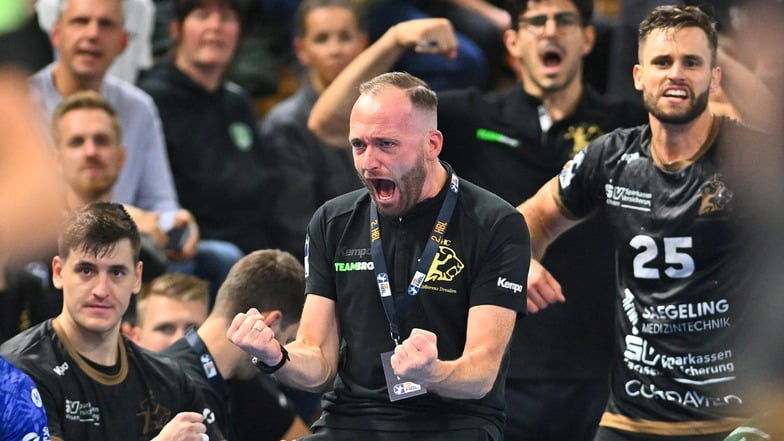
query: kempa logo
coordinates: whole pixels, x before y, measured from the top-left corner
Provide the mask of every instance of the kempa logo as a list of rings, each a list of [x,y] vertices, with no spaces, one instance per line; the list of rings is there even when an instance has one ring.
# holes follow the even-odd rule
[[[348,257],[362,257],[371,255],[371,248],[346,248],[339,254]]]
[[[337,272],[366,271],[370,271],[374,270],[374,266],[373,262],[335,262],[334,264],[336,273]]]
[[[524,288],[523,284],[520,284],[509,281],[504,277],[498,277],[497,282],[497,286],[502,288],[511,290],[515,293],[522,293]]]

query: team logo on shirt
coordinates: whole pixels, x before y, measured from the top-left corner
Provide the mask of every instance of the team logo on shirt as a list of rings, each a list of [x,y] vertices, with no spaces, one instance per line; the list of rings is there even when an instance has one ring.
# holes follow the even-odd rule
[[[596,125],[580,125],[578,126],[570,126],[567,133],[565,134],[565,138],[573,140],[573,145],[570,157],[574,157],[585,148],[588,144],[599,136],[603,134],[603,131]]]
[[[168,422],[174,417],[174,413],[169,408],[165,407],[151,394],[150,397],[143,400],[139,403],[140,410],[135,416],[143,418],[143,423],[142,434],[146,435],[160,431],[165,425]]]
[[[714,174],[702,187],[700,191],[701,202],[698,214],[702,215],[718,211],[725,210],[733,197],[733,192],[727,187],[725,183],[721,181],[721,174]]]
[[[423,388],[421,386],[415,383],[408,381],[396,384],[393,387],[393,393],[396,395],[402,395],[407,394],[413,392],[419,391]]]
[[[248,124],[241,122],[233,122],[229,127],[229,134],[237,149],[243,152],[249,151],[252,146],[253,140],[252,131]]]
[[[453,281],[456,276],[464,269],[464,264],[454,251],[450,246],[451,240],[443,239],[434,259],[428,271],[425,282],[444,281]]]
[[[37,408],[41,408],[43,405],[42,399],[39,392],[37,388],[33,388],[31,392],[31,401]]]

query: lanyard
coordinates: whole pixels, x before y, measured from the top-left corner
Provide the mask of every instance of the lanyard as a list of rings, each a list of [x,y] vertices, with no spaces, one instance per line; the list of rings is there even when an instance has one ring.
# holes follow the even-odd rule
[[[417,265],[415,273],[407,289],[407,295],[396,308],[394,302],[390,286],[390,281],[383,250],[377,207],[375,202],[371,200],[370,213],[370,229],[371,251],[378,289],[389,324],[391,337],[395,343],[399,344],[399,325],[418,294],[422,284],[437,253],[438,247],[442,240],[456,205],[459,185],[459,180],[456,174],[452,173],[448,191],[438,214],[434,227]]]
[[[218,374],[217,367],[214,362],[206,347],[194,328],[190,327],[186,332],[185,336],[186,340],[194,351],[199,357],[201,363],[204,370],[205,376],[208,382],[213,389],[219,396],[223,396],[224,387],[222,378]]]

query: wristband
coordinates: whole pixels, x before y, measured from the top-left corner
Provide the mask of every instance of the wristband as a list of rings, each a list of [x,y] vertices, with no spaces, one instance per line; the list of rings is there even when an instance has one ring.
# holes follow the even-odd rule
[[[282,368],[285,363],[290,360],[288,352],[282,344],[280,347],[282,355],[280,362],[274,366],[270,366],[266,364],[260,360],[255,356],[251,358],[251,363],[259,369],[262,373],[267,374],[271,374],[277,371]]]

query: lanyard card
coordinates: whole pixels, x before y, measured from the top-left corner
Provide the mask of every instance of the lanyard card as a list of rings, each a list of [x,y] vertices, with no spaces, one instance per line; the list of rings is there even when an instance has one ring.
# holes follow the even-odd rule
[[[391,403],[392,402],[427,393],[427,389],[416,383],[407,380],[396,375],[392,368],[390,360],[394,352],[391,351],[380,354],[388,392]]]

